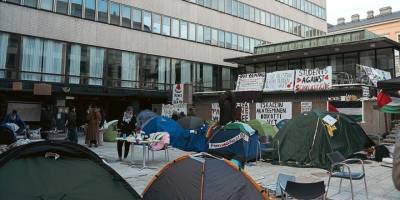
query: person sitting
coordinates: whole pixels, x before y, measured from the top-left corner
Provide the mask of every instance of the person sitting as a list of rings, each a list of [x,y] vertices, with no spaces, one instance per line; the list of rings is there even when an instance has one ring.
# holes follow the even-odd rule
[[[16,110],[12,110],[12,112],[8,114],[7,115],[4,119],[3,122],[3,124],[10,123],[17,124],[21,131],[22,130],[26,128],[26,126],[25,122],[21,119]]]
[[[128,106],[122,117],[118,122],[118,127],[120,130],[120,137],[124,137],[124,139],[130,135],[134,134],[133,133],[136,129],[136,118],[133,113],[133,108],[130,106]],[[117,148],[119,159],[120,160],[122,160],[122,147],[125,146],[124,159],[126,159],[128,155],[130,146],[130,142],[129,142],[125,140],[118,140],[117,144]]]

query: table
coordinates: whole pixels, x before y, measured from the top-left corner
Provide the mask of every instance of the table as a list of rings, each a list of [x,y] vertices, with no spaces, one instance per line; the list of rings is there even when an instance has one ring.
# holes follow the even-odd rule
[[[149,167],[146,166],[146,147],[148,147],[151,143],[155,142],[159,142],[161,140],[153,140],[149,139],[145,140],[136,140],[132,141],[132,142],[127,140],[127,138],[117,137],[116,140],[123,141],[131,142],[130,143],[132,147],[131,157],[131,161],[132,165],[133,163],[134,145],[142,145],[143,149],[143,155],[142,160],[143,158],[142,167],[141,169],[145,169]]]

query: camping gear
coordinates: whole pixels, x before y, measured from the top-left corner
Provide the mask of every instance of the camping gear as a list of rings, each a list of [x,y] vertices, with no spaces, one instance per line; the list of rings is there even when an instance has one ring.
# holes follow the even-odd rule
[[[251,177],[244,172],[240,170],[229,161],[224,159],[217,158],[204,153],[195,155],[189,155],[183,156],[169,163],[155,175],[146,188],[143,193],[143,200],[166,199],[192,199],[213,200],[236,199],[247,199],[256,200],[267,199],[266,191],[259,187]]]
[[[146,109],[146,110],[141,111],[136,117],[137,126],[140,127],[141,127],[149,120],[153,118],[158,116],[159,115],[154,112],[150,110]]]
[[[241,122],[231,122],[229,123],[224,126],[224,130],[235,130],[239,129],[240,131],[248,134],[251,135],[255,134],[255,130],[249,125],[245,123]]]
[[[195,130],[201,127],[204,123],[204,121],[200,118],[192,116],[187,116],[182,118],[177,121],[182,127],[186,129],[190,129]]]
[[[186,151],[192,151],[201,152],[206,150],[206,138],[202,135],[196,134],[192,134],[187,130],[182,128],[178,123],[171,119],[163,116],[159,116],[151,119],[143,126],[142,131],[147,135],[158,132],[168,132],[170,136],[170,144],[174,147]]]
[[[247,124],[251,126],[254,130],[257,130],[257,132],[260,138],[261,143],[265,143],[274,137],[278,130],[275,126],[269,124],[262,120],[258,119],[252,119],[254,120],[250,120]]]
[[[156,142],[152,142],[150,145],[150,149],[154,151],[158,151],[164,148],[166,144],[168,146],[170,142],[170,138],[168,133],[166,132],[158,132],[156,133],[150,134],[150,140],[154,141],[158,141]]]
[[[276,183],[272,184],[268,184],[264,185],[264,187],[274,193],[275,193],[276,198],[277,197],[281,196],[283,192],[282,193],[282,188],[286,188],[287,182],[289,181],[293,181],[293,183],[296,179],[295,176],[279,173]]]
[[[350,180],[350,184],[352,196],[352,200],[354,199],[353,182],[355,180],[359,180],[364,179],[364,183],[366,195],[367,199],[368,197],[368,193],[366,179],[364,164],[364,162],[360,159],[346,159],[340,152],[336,151],[335,152],[329,153],[327,155],[332,164],[331,166],[329,179],[328,180],[328,185],[326,191],[327,195],[328,194],[330,182],[331,178],[340,178],[339,192],[340,194],[342,183],[342,179],[346,179]],[[362,172],[356,172],[347,164],[355,163],[353,162],[357,162],[361,164],[362,168]],[[339,171],[337,172],[333,171],[339,167]]]
[[[77,200],[92,199],[102,200],[117,199],[121,200],[132,199],[140,199],[140,195],[119,175],[99,157],[95,153],[80,145],[65,141],[44,141],[40,142],[31,143],[14,148],[0,155],[0,199],[73,199]]]
[[[280,160],[287,164],[304,167],[314,167],[326,169],[330,169],[330,163],[325,154],[336,151],[341,152],[346,158],[357,152],[372,146],[373,142],[368,137],[360,126],[344,114],[338,113],[332,113],[324,111],[319,111],[315,110],[308,112],[302,113],[297,117],[287,122],[284,128],[282,129],[275,135],[273,143],[275,148],[279,140],[279,156],[276,152],[273,160],[277,160],[280,155]],[[334,122],[332,125],[328,124]]]
[[[215,129],[211,127],[211,134],[209,140],[208,149],[208,153],[226,158],[227,160],[234,159],[241,161],[242,163],[254,160],[256,160],[259,153],[259,146],[258,135],[256,134],[251,135],[251,136],[247,133],[242,132],[238,129],[233,130]]]
[[[284,128],[287,123],[287,122],[291,121],[288,119],[284,119],[280,121],[276,124],[276,126],[279,130]]]
[[[105,142],[115,142],[118,134],[117,129],[118,120],[113,120],[111,121],[106,123],[104,126],[107,127],[103,136],[104,143]]]
[[[285,200],[292,199],[315,199],[320,198],[325,199],[325,185],[323,181],[312,183],[300,183],[291,181],[287,181],[286,187],[281,189],[285,190],[284,191],[284,194]]]

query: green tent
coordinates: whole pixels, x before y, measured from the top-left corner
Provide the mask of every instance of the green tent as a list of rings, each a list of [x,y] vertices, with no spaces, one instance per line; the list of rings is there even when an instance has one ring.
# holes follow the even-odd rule
[[[65,200],[69,199],[80,200],[92,199],[101,200],[114,200],[141,199],[140,195],[119,175],[107,164],[99,157],[95,153],[80,145],[64,141],[45,141],[39,142],[31,143],[14,148],[0,155],[0,199],[4,199],[25,200],[30,199],[53,200]]]
[[[285,164],[303,167],[314,167],[326,169],[330,168],[330,162],[326,155],[329,152],[340,151],[346,158],[357,152],[373,145],[373,143],[367,136],[360,126],[345,114],[337,113],[332,113],[324,111],[313,111],[303,113],[299,116],[289,121],[276,135],[273,142],[275,147],[279,149],[274,155],[274,159],[279,160]],[[322,119],[328,115],[337,120],[335,124],[333,125],[336,130],[331,129],[327,122]]]
[[[273,138],[276,134],[278,131],[278,129],[274,126],[269,124],[262,120],[258,119],[252,119],[254,120],[250,120],[248,123],[253,129],[257,130],[258,133],[260,137],[268,137]]]

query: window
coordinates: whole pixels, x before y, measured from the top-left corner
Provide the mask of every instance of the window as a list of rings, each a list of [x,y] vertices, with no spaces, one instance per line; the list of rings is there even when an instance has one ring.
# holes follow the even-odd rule
[[[165,35],[170,35],[171,27],[170,22],[171,24],[171,21],[169,17],[163,16],[162,19],[162,34]]]
[[[45,10],[52,11],[53,9],[53,0],[41,0],[41,3],[40,8]]]
[[[398,33],[397,34],[397,41],[400,42],[400,32]]]
[[[239,34],[238,39],[238,50],[243,51],[244,49],[244,47],[243,44],[244,46],[243,41],[243,36],[240,36]]]
[[[238,2],[236,0],[232,0],[232,15],[237,16],[238,16]]]
[[[277,62],[277,71],[278,71],[288,70],[288,61],[279,61],[281,62]]]
[[[204,6],[210,8],[211,8],[211,1],[213,0],[204,0]]]
[[[271,19],[270,18],[271,22],[270,20],[271,26],[271,27],[276,28],[277,28],[276,24],[277,20],[275,16],[276,15],[270,14],[269,14],[267,15],[266,16],[267,21],[268,19],[268,15],[269,15],[270,15]],[[268,24],[268,21],[266,23]],[[279,24],[278,25],[279,27]]]
[[[256,9],[255,8],[254,14],[254,18],[255,22],[260,23],[261,23],[260,18],[260,10]]]
[[[250,19],[249,17],[250,21],[255,21],[255,8],[251,6],[249,6],[249,11]]]
[[[260,23],[264,25],[266,25],[266,13],[264,11],[260,11]]]
[[[133,8],[132,12],[133,28],[135,29],[137,29],[141,30],[142,28],[142,13],[140,9]]]
[[[253,53],[254,53],[255,41],[253,38],[250,38],[250,52]]]
[[[189,23],[189,32],[188,32],[189,34],[188,39],[194,41],[196,40],[196,25],[192,23]]]
[[[286,18],[284,22],[285,22],[285,25],[284,30],[287,32],[289,32],[289,22]]]
[[[212,45],[216,45],[217,47],[218,43],[218,31],[215,29],[211,29],[211,43]]]
[[[151,17],[152,19],[151,13],[146,11],[143,11],[143,29],[144,31],[148,31],[151,32],[152,21]]]
[[[364,51],[360,52],[360,64],[363,65],[371,67],[376,67],[375,60],[375,51],[373,50],[369,50],[371,51]]]
[[[211,29],[208,27],[204,27],[204,42],[207,44],[211,44]]]
[[[161,16],[153,13],[152,16],[152,29],[153,33],[159,33],[160,35],[161,31]]]
[[[242,5],[244,6],[244,19],[245,19],[249,20],[250,18],[250,7],[246,4]]]
[[[131,7],[124,5],[122,5],[122,11],[121,9],[122,17],[122,26],[127,27],[131,27]]]
[[[98,21],[108,23],[108,1],[106,0],[98,0],[99,5],[98,6]]]
[[[376,50],[377,68],[380,69],[390,72],[392,75],[393,77],[394,73],[394,65],[393,60],[394,62],[393,54],[394,56],[393,49],[389,48],[385,48],[387,49],[380,49]]]
[[[232,47],[232,34],[228,32],[225,32],[225,44],[226,48],[227,48],[231,49]]]
[[[271,24],[272,20],[271,19],[271,14],[266,12],[265,15],[265,22],[266,26],[272,26],[273,27]]]
[[[128,52],[122,52],[121,65],[121,87],[129,87],[133,88],[137,87],[138,75],[139,75],[138,70],[139,70],[138,63],[137,54],[132,53]]]
[[[238,40],[237,35],[232,33],[232,49],[238,49]]]
[[[344,54],[344,67],[343,71],[347,73],[352,77],[355,77],[356,73],[356,66],[358,58],[357,53],[346,53],[348,54]]]
[[[171,35],[174,37],[179,37],[180,35],[179,26],[180,28],[179,22],[180,21],[176,19],[172,19],[171,22],[172,26],[171,24]]]
[[[56,12],[59,13],[64,14],[68,14],[68,0],[57,0],[56,3]]]
[[[184,39],[188,39],[188,23],[186,21],[182,21],[181,19],[180,24],[180,38]]]
[[[86,19],[95,20],[95,15],[96,5],[96,1],[94,0],[85,0],[85,17]]]
[[[285,19],[284,18],[280,18],[280,30],[284,30],[283,31],[285,30]]]
[[[38,3],[38,0],[25,0],[24,3],[25,6],[33,7],[36,8]]]
[[[11,3],[20,4],[21,4],[21,0],[7,0],[7,2]]]
[[[82,17],[82,0],[71,0],[71,15],[77,17]]]
[[[222,78],[221,76],[222,82],[222,89],[231,89],[230,85],[231,83],[231,74],[230,72],[232,71],[228,68],[224,68],[226,67],[222,68]]]
[[[218,10],[222,12],[226,11],[225,10],[225,5],[224,0],[218,0]]]
[[[0,79],[3,78],[5,78],[6,71],[3,71],[6,69],[7,59],[7,54],[8,50],[9,42],[10,35],[5,33],[1,33],[0,31]]]
[[[244,37],[244,51],[246,52],[250,52],[250,39],[248,37]]]
[[[232,14],[232,0],[226,0],[225,3],[225,12],[229,14]]]
[[[120,87],[121,73],[121,66],[122,52],[118,50],[113,50],[109,49],[108,51],[107,49],[107,79],[108,81],[107,86],[110,87]]]
[[[68,74],[70,75],[69,82],[71,84],[80,84],[81,66],[81,60],[82,50],[81,46],[76,44],[74,44],[70,45],[70,46],[68,58],[69,60],[69,72]]]
[[[213,9],[218,10],[218,0],[211,0],[211,4],[212,2],[211,7]]]
[[[197,25],[197,28],[196,41],[199,42],[203,43],[204,41],[203,33],[204,29],[203,31],[203,26],[199,25]]]
[[[225,32],[220,30],[218,32],[218,46],[223,47],[225,47]]]
[[[110,23],[116,25],[120,25],[120,5],[119,3],[111,2],[110,7]]]
[[[244,18],[244,4],[240,2],[238,2],[238,15],[240,18]]]
[[[326,56],[318,56],[320,57],[315,57],[314,60],[314,64],[315,68],[326,68],[324,67],[328,66],[328,57]]]

